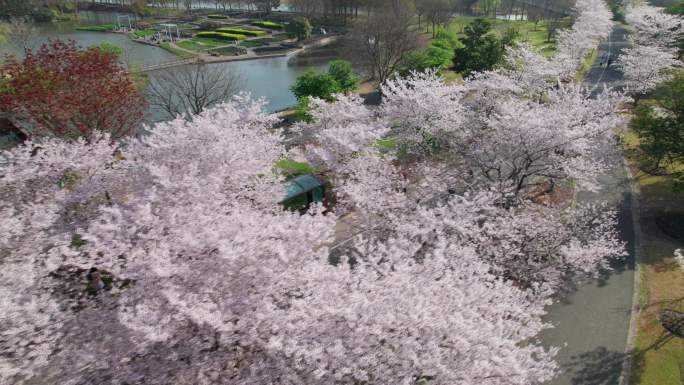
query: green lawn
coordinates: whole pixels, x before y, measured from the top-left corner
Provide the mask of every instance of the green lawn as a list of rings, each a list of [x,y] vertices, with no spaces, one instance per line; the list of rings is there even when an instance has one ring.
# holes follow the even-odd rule
[[[539,49],[546,56],[552,56],[555,52],[555,40],[547,41],[547,31],[545,22],[541,21],[536,24],[530,21],[516,20],[486,19],[491,22],[496,33],[501,34],[509,28],[514,28],[518,30],[519,37],[519,41],[528,42]],[[449,30],[455,32],[459,37],[463,36],[463,29],[474,20],[478,17],[473,16],[455,16],[448,26]],[[561,26],[565,27],[570,27],[573,21],[567,18],[562,20]]]
[[[592,49],[589,53],[583,60],[581,64],[579,69],[576,74],[575,77],[576,82],[581,83],[584,79],[590,70],[597,57],[598,51],[597,49]]]
[[[640,254],[641,264],[640,306],[641,310],[638,322],[631,385],[651,385],[680,384],[684,375],[684,365],[680,366],[684,361],[684,340],[676,337],[672,338],[666,333],[657,318],[659,311],[669,309],[684,312],[684,274],[672,256],[675,248],[684,248],[684,244],[663,234],[653,219],[665,212],[677,212],[684,213],[684,192],[675,190],[670,177],[649,175],[638,170],[641,161],[635,149],[638,144],[638,138],[633,132],[627,132],[622,138],[631,167],[641,190],[640,203],[640,221],[642,225]]]
[[[154,35],[157,31],[152,29],[145,29],[143,30],[135,31],[128,34],[130,38],[137,38],[146,37]]]
[[[264,43],[258,40],[246,40],[241,42],[240,41],[239,45],[244,47],[249,48],[259,47],[265,45]]]
[[[173,46],[169,43],[168,42],[164,42],[159,44],[159,47],[166,50],[171,53],[177,56],[184,58],[192,57],[193,55],[192,54],[185,51],[179,49]]]
[[[104,24],[100,25],[82,26],[81,26],[74,28],[78,31],[104,32],[113,32],[116,28],[117,27],[113,24]]]
[[[287,177],[294,177],[305,174],[309,174],[315,172],[314,167],[307,163],[298,162],[290,159],[280,159],[275,165],[277,172]]]
[[[193,38],[188,40],[184,40],[176,43],[179,47],[189,50],[194,51],[202,51],[221,46],[225,46],[231,44],[228,42],[219,40],[203,38]]]

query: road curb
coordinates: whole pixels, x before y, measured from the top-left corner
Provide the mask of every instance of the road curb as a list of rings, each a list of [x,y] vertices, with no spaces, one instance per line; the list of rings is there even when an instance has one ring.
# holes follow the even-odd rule
[[[641,229],[639,213],[639,200],[641,192],[640,188],[633,175],[627,160],[623,155],[622,160],[630,185],[630,205],[634,236],[634,280],[631,313],[624,358],[618,385],[629,385],[631,380],[634,354],[634,348],[640,315],[641,308],[640,303],[641,269]]]

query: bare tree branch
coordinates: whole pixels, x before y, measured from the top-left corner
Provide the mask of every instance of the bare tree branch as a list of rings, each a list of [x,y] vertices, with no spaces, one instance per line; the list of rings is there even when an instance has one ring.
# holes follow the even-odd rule
[[[219,65],[199,64],[172,68],[156,72],[151,75],[147,95],[150,105],[166,113],[169,117],[174,118],[180,115],[188,117],[199,114],[209,107],[227,100],[240,89],[241,81],[240,74],[227,70]]]

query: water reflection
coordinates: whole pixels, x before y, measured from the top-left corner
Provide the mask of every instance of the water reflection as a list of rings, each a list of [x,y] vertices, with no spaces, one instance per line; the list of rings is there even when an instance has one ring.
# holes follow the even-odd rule
[[[213,66],[219,66],[225,70],[239,73],[242,78],[243,91],[249,92],[254,97],[265,97],[268,101],[267,110],[271,112],[281,110],[292,106],[296,103],[296,99],[289,89],[298,76],[309,70],[325,70],[329,61],[337,57],[339,53],[339,46],[327,46],[313,49],[295,56],[211,64]],[[50,38],[71,39],[83,47],[100,44],[106,42],[120,47],[124,50],[123,59],[126,64],[140,66],[178,60],[176,56],[160,48],[134,42],[122,34],[81,31],[74,30],[77,25],[90,25],[116,22],[117,13],[107,12],[80,12],[78,22],[68,22],[37,24],[38,33],[31,43],[32,47],[37,48]],[[20,49],[9,44],[0,46],[0,54],[21,54]],[[151,111],[150,117],[152,121],[161,120],[164,115]],[[153,77],[155,72],[150,72],[148,76]]]

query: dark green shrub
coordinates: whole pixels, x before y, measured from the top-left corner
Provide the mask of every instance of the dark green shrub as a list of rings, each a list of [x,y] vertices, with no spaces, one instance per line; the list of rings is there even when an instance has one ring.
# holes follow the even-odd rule
[[[329,63],[328,74],[334,78],[338,85],[338,92],[347,92],[352,91],[358,86],[358,78],[353,69],[351,62],[344,60],[334,60]]]
[[[253,50],[255,53],[263,55],[268,54],[285,53],[289,51],[289,49],[281,46],[267,46],[263,47],[258,47]]]
[[[292,92],[299,98],[312,96],[330,101],[334,100],[332,95],[341,91],[339,85],[333,76],[326,73],[317,73],[313,71],[309,71],[298,77],[296,83],[291,88]]]
[[[660,84],[651,94],[652,99],[644,99],[639,101],[633,112],[633,116],[630,124],[632,129],[637,135],[639,139],[639,147],[642,159],[648,165],[648,169],[659,172],[663,170],[668,171],[674,182],[675,188],[684,188],[684,173],[681,169],[681,164],[684,164],[684,111],[684,72],[679,72],[671,79]]]
[[[294,117],[298,121],[309,123],[313,122],[313,118],[310,113],[310,109],[309,105],[310,101],[309,96],[299,97],[295,109]]]
[[[206,16],[211,19],[226,19],[230,17],[226,15],[216,14],[210,14]]]
[[[214,20],[203,20],[198,24],[199,28],[199,29],[207,31],[212,31],[218,28],[222,28],[225,24],[221,22]]]
[[[264,45],[265,44],[258,40],[245,40],[239,43],[240,46],[249,48],[260,47]]]
[[[289,23],[285,26],[285,30],[290,37],[296,37],[300,41],[307,39],[311,35],[312,27],[307,18],[303,17],[296,17]]]
[[[492,33],[492,23],[486,19],[478,18],[465,27],[464,31],[463,46],[456,49],[453,61],[455,70],[466,76],[474,72],[480,72],[492,69],[502,61],[505,51],[507,45],[511,44],[517,35],[517,31],[513,29],[508,29],[500,39]]]

